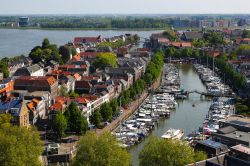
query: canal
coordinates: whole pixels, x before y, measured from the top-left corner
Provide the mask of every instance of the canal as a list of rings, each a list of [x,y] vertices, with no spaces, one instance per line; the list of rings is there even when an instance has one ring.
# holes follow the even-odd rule
[[[162,119],[154,129],[151,134],[159,137],[166,131],[170,128],[183,129],[185,133],[185,135],[190,133],[195,130],[197,130],[202,123],[210,107],[211,101],[205,98],[201,98],[199,94],[190,94],[186,100],[181,100],[177,101],[178,104],[175,111],[172,112],[169,119]],[[188,90],[193,90],[206,91],[206,87],[202,83],[197,73],[190,64],[181,64],[177,66],[179,71],[181,82],[181,89]],[[140,152],[148,141],[147,137],[143,142],[130,148],[129,152],[131,153],[132,157],[132,162],[133,166],[139,166],[139,161],[138,157]],[[193,104],[195,105],[193,108]]]

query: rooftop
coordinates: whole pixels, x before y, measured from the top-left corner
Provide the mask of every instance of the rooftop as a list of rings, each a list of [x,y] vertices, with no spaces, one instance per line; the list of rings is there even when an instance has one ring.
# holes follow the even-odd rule
[[[246,142],[250,142],[250,133],[245,132],[241,131],[235,131],[230,133],[224,134],[223,135],[223,136],[228,138],[235,139]]]
[[[225,145],[218,142],[216,142],[208,139],[200,142],[198,143],[200,143],[211,147],[215,149],[221,148],[222,146],[226,146]]]
[[[250,155],[250,148],[242,145],[240,144],[235,146],[234,146],[229,149],[235,150],[240,152],[245,153]]]

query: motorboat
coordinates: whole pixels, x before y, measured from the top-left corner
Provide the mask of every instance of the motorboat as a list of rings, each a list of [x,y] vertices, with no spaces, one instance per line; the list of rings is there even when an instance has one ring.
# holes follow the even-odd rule
[[[182,139],[184,135],[184,131],[179,129],[172,129],[172,128],[168,130],[161,136],[161,138],[168,139],[178,139],[178,140]]]

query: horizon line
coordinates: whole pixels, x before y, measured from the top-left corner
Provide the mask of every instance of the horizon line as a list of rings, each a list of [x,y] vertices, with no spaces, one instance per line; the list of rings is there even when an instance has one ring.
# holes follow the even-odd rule
[[[30,14],[32,13],[11,13],[13,14],[0,13],[0,16],[12,16],[29,15],[91,15],[103,16],[114,15],[146,15],[250,15],[250,11],[249,13],[77,13],[79,14],[75,13],[39,13],[41,14],[36,13]]]

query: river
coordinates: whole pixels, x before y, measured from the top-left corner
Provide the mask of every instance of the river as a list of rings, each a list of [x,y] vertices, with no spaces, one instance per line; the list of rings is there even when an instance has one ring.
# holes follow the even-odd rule
[[[0,58],[14,56],[22,54],[27,55],[34,46],[41,45],[43,38],[47,38],[51,41],[50,42],[58,45],[62,45],[65,44],[74,39],[74,37],[85,37],[83,36],[92,37],[98,36],[100,35],[105,38],[106,37],[111,37],[116,35],[120,35],[128,33],[134,34],[138,34],[141,38],[148,38],[151,34],[157,32],[161,32],[159,31],[141,31],[109,30],[51,30],[31,29],[0,29]]]
[[[201,97],[197,94],[190,94],[188,99],[184,100],[177,101],[178,104],[175,111],[172,112],[169,119],[161,120],[158,124],[153,130],[151,134],[159,137],[166,131],[170,128],[184,129],[185,135],[190,133],[195,130],[202,124],[205,117],[210,107],[211,101]],[[181,88],[185,90],[195,90],[206,91],[206,87],[202,83],[198,75],[191,65],[187,64],[181,64],[183,65],[178,65],[181,82]],[[136,145],[129,150],[132,156],[132,162],[133,166],[139,166],[139,161],[138,156],[140,152],[148,141],[150,139],[146,138],[144,141],[137,145]],[[195,107],[191,106],[195,103]]]

